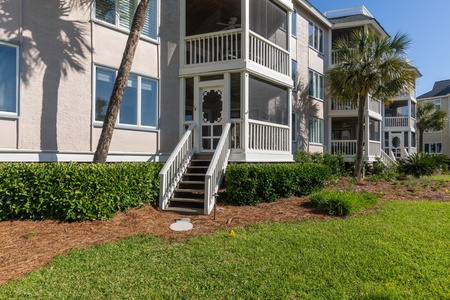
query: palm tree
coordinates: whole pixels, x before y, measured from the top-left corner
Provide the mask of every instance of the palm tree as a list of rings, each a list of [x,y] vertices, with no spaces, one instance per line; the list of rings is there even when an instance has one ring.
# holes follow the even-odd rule
[[[345,102],[351,100],[358,106],[357,129],[357,146],[354,177],[360,178],[363,160],[364,116],[365,105],[368,97],[372,97],[385,103],[391,101],[394,97],[413,90],[418,71],[409,63],[404,52],[411,42],[405,34],[398,34],[393,37],[380,37],[371,31],[367,32],[358,29],[352,33],[348,39],[342,38],[336,41],[333,48],[336,52],[338,63],[327,71],[326,85],[328,94],[336,101]]]
[[[418,153],[423,152],[423,138],[424,132],[430,130],[435,131],[439,131],[445,129],[447,121],[447,113],[441,110],[435,109],[434,103],[430,102],[426,102],[418,104],[417,109],[417,121],[416,125],[419,132],[418,146],[419,146]]]
[[[149,4],[149,0],[141,0],[136,10],[131,26],[130,31],[121,62],[115,82],[103,124],[102,130],[94,157],[93,162],[96,163],[105,163],[107,158],[112,137],[120,106],[130,72],[139,39],[146,17]]]

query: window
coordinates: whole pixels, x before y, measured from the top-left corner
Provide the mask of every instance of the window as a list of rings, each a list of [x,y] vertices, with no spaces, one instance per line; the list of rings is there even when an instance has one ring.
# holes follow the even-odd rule
[[[297,14],[296,10],[294,10],[291,15],[291,35],[296,38],[297,32]]]
[[[129,30],[131,25],[138,2],[137,0],[96,0],[95,5],[95,18],[98,20],[117,26],[117,27]],[[143,29],[142,30],[142,35],[153,39],[157,39],[157,0],[150,0],[147,14]]]
[[[297,142],[298,130],[298,114],[296,113],[292,113],[292,142]]]
[[[119,112],[117,125],[129,126],[147,128],[157,128],[159,115],[158,112],[158,81],[154,79],[142,77],[134,74],[130,74],[122,100]],[[107,108],[113,87],[116,75],[115,70],[98,67],[96,69],[95,114],[95,121],[100,122],[104,121]]]
[[[435,154],[442,154],[442,143],[425,143],[424,145],[425,151],[426,153]]]
[[[309,73],[309,95],[319,99],[324,99],[324,80],[323,75],[320,74],[310,70]]]
[[[428,101],[434,103],[435,107],[436,110],[440,110],[441,108],[441,99],[438,99],[434,100]]]
[[[291,69],[292,74],[293,86],[293,91],[297,91],[298,87],[298,71],[297,67],[298,67],[297,61],[293,60],[292,61],[292,67],[291,65],[292,71]]]
[[[18,51],[19,47],[6,44],[0,42],[0,114],[11,115],[18,115],[18,84],[19,80],[18,59]]]
[[[310,117],[309,122],[309,142],[315,144],[323,144],[324,142],[324,124],[323,119],[321,119],[314,117]]]
[[[324,31],[319,27],[315,24],[311,22],[309,22],[309,46],[321,53],[323,53],[324,49]]]

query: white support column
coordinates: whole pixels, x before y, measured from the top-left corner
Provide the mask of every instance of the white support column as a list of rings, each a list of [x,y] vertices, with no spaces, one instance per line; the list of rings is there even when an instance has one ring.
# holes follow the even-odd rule
[[[181,0],[180,3],[180,38],[179,42],[180,48],[179,46],[180,52],[180,67],[184,67],[186,62],[185,57],[186,59],[186,52],[184,39],[186,35],[186,0]]]
[[[241,138],[244,152],[247,153],[248,151],[249,143],[248,145],[249,135],[249,74],[246,72],[244,72],[242,77],[243,77],[242,91],[243,113],[242,115],[244,119],[244,129],[242,133],[242,137]]]
[[[193,112],[193,120],[197,123],[197,127],[194,131],[194,148],[198,149],[199,152],[202,149],[201,144],[200,133],[202,129],[201,114],[201,107],[200,98],[199,87],[200,77],[195,75],[194,80],[194,92],[193,107],[194,105]]]
[[[179,103],[180,107],[179,118],[180,122],[179,123],[179,138],[181,138],[184,134],[185,130],[184,125],[185,118],[186,104],[186,93],[185,95],[186,87],[186,79],[184,78],[180,78],[179,81],[179,89],[180,87],[179,94]]]
[[[250,22],[249,18],[250,12],[249,14],[249,9],[250,3],[249,5],[249,0],[242,0],[241,6],[242,16],[242,28],[244,28],[244,33],[242,38],[244,39],[242,45],[242,49],[243,53],[242,57],[247,63],[249,60],[249,47],[250,31],[249,26],[250,28]]]

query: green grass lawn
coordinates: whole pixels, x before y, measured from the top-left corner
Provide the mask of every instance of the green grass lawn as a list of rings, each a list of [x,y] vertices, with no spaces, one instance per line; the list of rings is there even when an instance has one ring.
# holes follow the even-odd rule
[[[151,236],[139,236],[84,250],[78,250],[57,258],[45,268],[32,273],[22,279],[0,287],[0,299],[450,299],[450,202],[437,202],[390,201],[380,204],[380,211],[351,218],[303,222],[256,225],[245,228],[235,228],[236,236],[231,238],[227,231],[220,231],[212,236],[196,238],[184,243],[170,243]]]

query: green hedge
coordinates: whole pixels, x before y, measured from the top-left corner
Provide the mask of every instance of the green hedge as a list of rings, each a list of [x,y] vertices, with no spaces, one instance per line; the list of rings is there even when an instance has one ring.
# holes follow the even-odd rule
[[[346,215],[351,215],[368,208],[372,207],[377,204],[378,198],[376,195],[368,193],[359,193],[351,191],[340,191],[330,190],[328,191],[320,191],[315,193],[310,196],[310,200],[313,206],[314,206],[319,210],[328,214],[333,215],[337,215],[341,216]]]
[[[295,196],[307,195],[324,187],[326,181],[330,179],[332,173],[331,169],[327,166],[319,164],[305,164],[301,165],[297,164],[230,164],[227,168],[225,176],[226,194],[226,201],[230,203],[241,205],[255,205],[262,202],[272,202],[279,198]]]
[[[159,181],[158,174],[163,165],[159,163],[132,163],[98,164],[58,163],[1,163],[0,168],[0,220],[19,219],[55,219],[65,221],[106,219],[111,217],[118,211],[122,211],[151,202],[158,197],[159,189]]]

